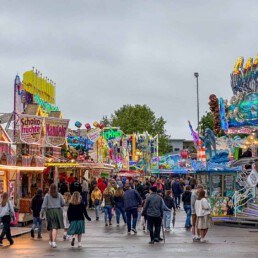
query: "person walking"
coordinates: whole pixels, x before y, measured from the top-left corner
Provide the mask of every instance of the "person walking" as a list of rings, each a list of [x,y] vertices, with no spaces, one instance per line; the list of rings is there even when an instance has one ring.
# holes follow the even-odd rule
[[[140,194],[135,189],[131,189],[131,185],[127,183],[125,187],[126,189],[124,196],[124,205],[126,213],[127,221],[128,234],[132,231],[136,234],[137,232],[136,227],[138,215],[138,208],[141,207],[142,201]],[[132,221],[132,216],[133,218],[133,224]]]
[[[42,197],[43,191],[40,189],[38,189],[35,196],[32,199],[31,204],[31,208],[33,216],[33,225],[31,231],[31,237],[34,238],[35,236],[34,231],[35,233],[35,229],[37,226],[38,223],[38,239],[40,239],[42,238],[41,234],[42,230],[42,220],[40,217],[41,205],[42,207],[43,201],[43,195]]]
[[[112,209],[114,205],[114,199],[113,192],[112,192],[110,183],[108,183],[106,188],[103,193],[104,210],[105,214],[104,217],[105,222],[105,226],[109,226],[108,225],[107,219],[109,219],[109,224],[111,227],[112,223]]]
[[[164,220],[165,230],[167,231],[171,231],[171,226],[170,228],[171,222],[171,212],[173,208],[175,214],[175,205],[174,201],[172,197],[172,192],[171,190],[167,190],[165,194],[164,201],[165,204],[168,209],[170,209],[170,211],[168,211],[164,210]]]
[[[65,240],[70,236],[66,234],[68,233],[67,232],[69,227],[69,221],[67,215],[68,207],[70,203],[71,197],[71,196],[70,192],[66,192],[66,194],[65,192],[63,196],[64,198],[65,204],[63,208],[63,216],[64,226],[64,230],[63,239]]]
[[[203,186],[199,184],[198,186],[197,184],[197,189],[193,189],[192,191],[191,198],[191,205],[192,223],[192,237],[193,241],[200,241],[200,230],[197,229],[197,216],[195,210],[195,203],[198,197],[199,192],[203,190]]]
[[[86,208],[82,203],[81,196],[79,192],[75,191],[71,197],[71,201],[68,208],[67,214],[68,220],[70,224],[69,228],[67,232],[68,235],[73,235],[72,241],[71,242],[71,246],[74,246],[75,242],[75,235],[77,235],[78,243],[78,247],[82,247],[81,240],[82,234],[85,233],[85,225],[84,216],[89,222],[92,219],[88,216]]]
[[[65,204],[63,196],[57,191],[57,187],[55,184],[51,184],[49,191],[50,192],[45,195],[41,210],[41,219],[43,219],[43,215],[45,211],[46,213],[47,229],[49,232],[49,243],[50,247],[55,248],[57,247],[56,241],[57,237],[57,233],[58,229],[62,229],[64,228],[63,215],[62,206],[63,208]]]
[[[197,227],[200,231],[200,233],[201,237],[200,242],[205,243],[208,241],[204,239],[206,238],[205,237],[208,231],[208,230],[211,226],[211,219],[210,215],[211,207],[209,203],[205,197],[205,191],[203,190],[202,189],[199,193],[198,198],[195,203],[195,209],[197,217]]]
[[[184,206],[183,206],[187,216],[186,218],[185,227],[186,229],[190,229],[192,225],[191,224],[191,197],[192,193],[191,191],[191,187],[189,184],[187,187],[186,185],[186,189],[185,191],[182,195],[182,201]]]
[[[81,182],[79,182],[77,177],[74,177],[74,181],[71,183],[70,187],[70,191],[71,195],[76,191],[78,191],[81,195],[82,191],[82,187],[80,183]]]
[[[94,189],[97,184],[96,178],[93,178],[90,183],[89,186],[89,197],[90,195],[89,202],[89,209],[93,209],[93,205],[91,197],[91,195]]]
[[[95,185],[94,189],[91,194],[91,199],[93,204],[95,208],[96,217],[96,221],[98,221],[100,216],[100,207],[102,199],[102,194],[97,185]]]
[[[195,180],[194,176],[190,176],[189,182],[189,186],[190,185],[192,189],[195,189],[196,184],[197,186],[196,178]]]
[[[82,185],[81,183],[82,189],[82,202],[85,207],[87,207],[88,203],[88,199],[89,185],[88,180],[84,177],[82,177]]]
[[[143,215],[147,214],[148,227],[150,234],[150,240],[149,244],[154,244],[154,242],[159,242],[160,240],[160,228],[163,215],[163,203],[162,199],[157,193],[157,187],[153,186],[150,189],[150,194],[146,200],[145,203],[143,210]]]
[[[12,244],[13,246],[14,242],[11,235],[10,223],[11,221],[14,217],[14,209],[12,204],[10,200],[9,202],[9,196],[7,192],[4,192],[2,196],[2,200],[0,206],[0,218],[3,224],[3,228],[0,237],[0,246],[2,246],[4,237],[6,236],[6,238],[9,242],[11,246]]]
[[[124,202],[123,195],[124,197],[123,185],[119,186],[115,193],[114,198],[115,206],[116,218],[117,226],[119,226],[120,222],[120,217],[122,214],[122,217],[124,221],[125,224],[126,222],[126,218],[124,206]]]
[[[172,185],[172,190],[175,202],[175,205],[177,209],[180,209],[180,202],[182,191],[181,184],[180,186],[179,178],[176,178],[176,180]]]
[[[67,191],[68,193],[68,184],[65,179],[66,178],[62,178],[58,184],[58,190],[63,196]]]

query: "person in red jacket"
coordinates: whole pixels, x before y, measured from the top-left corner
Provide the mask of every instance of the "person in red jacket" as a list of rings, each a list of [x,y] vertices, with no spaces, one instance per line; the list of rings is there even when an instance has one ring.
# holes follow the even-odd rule
[[[102,178],[99,178],[98,181],[97,185],[100,190],[102,193],[102,195],[106,187],[106,184],[104,183]]]

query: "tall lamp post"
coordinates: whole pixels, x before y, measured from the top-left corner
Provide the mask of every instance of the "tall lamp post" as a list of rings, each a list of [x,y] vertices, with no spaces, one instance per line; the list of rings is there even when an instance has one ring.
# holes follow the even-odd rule
[[[199,73],[195,72],[194,75],[196,79],[197,93],[197,124],[198,128],[197,126],[198,132],[198,136],[200,132],[199,131],[199,121],[200,123],[199,116],[199,88],[198,81]]]

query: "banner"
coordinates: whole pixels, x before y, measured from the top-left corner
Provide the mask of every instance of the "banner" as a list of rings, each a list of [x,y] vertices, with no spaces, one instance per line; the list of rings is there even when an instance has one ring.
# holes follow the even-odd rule
[[[42,126],[43,119],[42,117],[26,115],[21,115],[20,118],[20,138],[23,143],[30,144],[38,144],[41,138]]]
[[[87,134],[88,139],[92,142],[95,143],[98,139],[100,136],[100,132],[98,128],[90,130]]]
[[[60,146],[64,144],[65,143],[68,129],[69,121],[68,119],[49,118],[45,118],[46,143],[52,146]]]

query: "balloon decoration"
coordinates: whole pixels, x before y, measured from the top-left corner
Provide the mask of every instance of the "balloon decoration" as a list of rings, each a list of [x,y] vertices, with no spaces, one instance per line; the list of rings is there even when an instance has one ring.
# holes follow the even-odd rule
[[[214,130],[213,128],[214,133],[219,133],[221,129],[220,115],[219,102],[219,101],[215,94],[211,94],[213,95],[210,95],[209,100],[210,98],[209,106],[210,104],[210,109],[214,116]]]
[[[98,126],[99,128],[99,123],[95,121],[93,124],[93,126],[97,128]]]
[[[102,122],[100,122],[99,127],[101,130],[105,127],[105,124]]]
[[[81,122],[77,121],[76,120],[75,125],[77,128],[81,128],[82,124]]]
[[[85,127],[87,130],[88,131],[90,131],[91,130],[91,126],[88,122],[87,124],[86,122]]]

